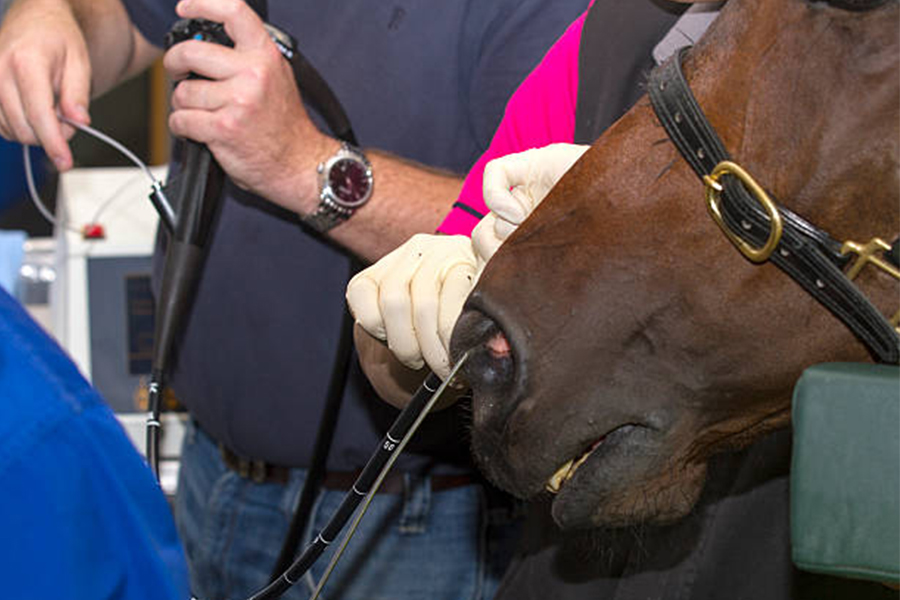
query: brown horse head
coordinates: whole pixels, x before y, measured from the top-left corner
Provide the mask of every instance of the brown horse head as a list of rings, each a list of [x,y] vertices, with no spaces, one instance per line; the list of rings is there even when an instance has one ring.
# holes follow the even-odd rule
[[[453,354],[472,350],[465,372],[475,392],[473,450],[486,473],[500,486],[522,497],[537,496],[562,465],[583,459],[553,499],[553,516],[563,528],[671,521],[688,513],[702,489],[709,456],[746,445],[762,434],[789,424],[791,388],[805,367],[818,362],[870,360],[866,349],[847,328],[772,264],[755,265],[739,254],[706,213],[703,184],[678,154],[645,98],[600,138],[493,258],[469,301],[454,333]],[[784,205],[840,240],[866,241],[876,236],[892,241],[900,228],[900,58],[898,2],[843,1],[837,6],[803,0],[731,0],[702,40],[686,57],[683,70],[697,99],[732,156]],[[896,283],[880,271],[867,269],[856,281],[872,302],[886,313],[897,310]]]

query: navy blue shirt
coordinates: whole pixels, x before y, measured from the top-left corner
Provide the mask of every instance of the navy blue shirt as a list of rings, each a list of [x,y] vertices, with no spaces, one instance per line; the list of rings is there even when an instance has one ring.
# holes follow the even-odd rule
[[[186,561],[166,499],[147,466],[112,413],[61,349],[30,319],[21,306],[0,288],[0,495],[0,529],[3,548],[0,557],[0,598],[14,598],[184,600],[190,597]]]
[[[307,467],[337,348],[350,260],[341,249],[302,230],[293,218],[230,184],[189,322],[176,349],[177,362],[171,381],[175,393],[209,434],[241,455],[289,466]],[[463,174],[487,147],[509,96],[566,27],[585,9],[588,0],[395,0],[390,2],[334,1],[323,2],[269,1],[269,21],[294,35],[302,52],[327,80],[346,109],[360,144]],[[379,400],[357,366],[351,372],[329,462],[331,470],[350,471],[363,465],[397,412]],[[432,417],[397,467],[411,470],[434,460],[468,465],[468,447],[458,414],[451,410]],[[150,41],[159,45],[174,19],[174,1],[124,0],[134,22]]]

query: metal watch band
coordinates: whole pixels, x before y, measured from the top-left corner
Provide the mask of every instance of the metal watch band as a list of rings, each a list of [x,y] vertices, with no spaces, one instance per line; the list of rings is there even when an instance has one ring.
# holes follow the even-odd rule
[[[334,204],[331,200],[326,197],[320,197],[320,202],[315,212],[300,218],[302,222],[316,231],[320,233],[325,233],[331,229],[349,218],[352,213]]]

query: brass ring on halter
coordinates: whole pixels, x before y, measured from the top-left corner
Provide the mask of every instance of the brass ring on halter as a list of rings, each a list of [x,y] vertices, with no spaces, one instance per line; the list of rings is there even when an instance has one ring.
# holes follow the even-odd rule
[[[754,262],[759,263],[766,261],[774,251],[781,239],[783,227],[781,217],[776,205],[758,183],[740,166],[730,161],[721,161],[714,169],[712,173],[703,177],[706,190],[705,195],[709,212],[726,236],[738,249],[745,257]],[[736,176],[753,195],[765,210],[770,220],[771,227],[768,239],[762,247],[756,248],[747,243],[731,231],[725,223],[719,207],[719,202],[723,188],[719,182],[721,175],[730,174]]]

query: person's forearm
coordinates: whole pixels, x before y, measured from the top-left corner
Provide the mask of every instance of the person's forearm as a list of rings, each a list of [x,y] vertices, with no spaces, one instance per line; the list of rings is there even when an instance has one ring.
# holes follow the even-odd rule
[[[141,72],[148,67],[160,53],[160,49],[154,47],[141,36],[133,25],[127,12],[119,0],[49,0],[68,4],[81,27],[88,45],[92,68],[92,96],[97,97],[108,91],[120,82]]]
[[[26,11],[34,18],[39,19],[42,11],[70,11],[80,27],[87,43],[91,61],[92,85],[92,96],[102,95],[121,81],[138,73],[150,65],[159,52],[142,37],[133,26],[125,9],[119,0],[15,0],[8,9],[7,18],[20,11]]]

